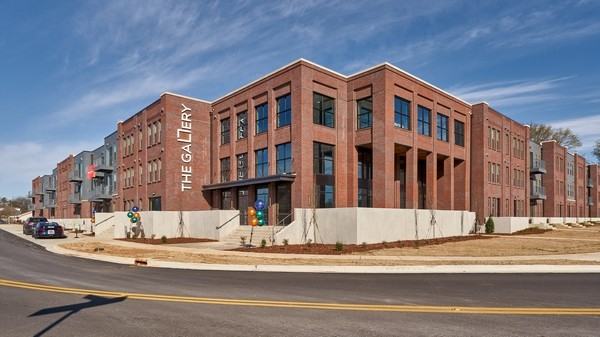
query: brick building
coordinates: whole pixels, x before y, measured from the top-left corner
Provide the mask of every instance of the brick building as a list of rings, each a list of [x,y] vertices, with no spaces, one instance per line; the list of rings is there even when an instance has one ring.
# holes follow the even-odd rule
[[[587,166],[583,157],[569,153],[554,142],[529,143],[529,128],[503,115],[485,103],[472,105],[388,63],[381,64],[348,76],[301,59],[272,72],[211,102],[165,92],[158,99],[117,125],[116,132],[106,137],[103,145],[92,151],[84,151],[59,163],[55,173],[54,208],[42,176],[31,181],[35,214],[54,212],[57,218],[90,217],[95,212],[125,211],[136,205],[143,210],[177,211],[182,210],[240,209],[243,224],[246,210],[257,198],[267,203],[267,224],[289,224],[293,208],[357,207],[468,210],[476,212],[480,222],[489,216],[541,217],[598,215],[600,173],[596,165]]]
[[[164,93],[157,100],[117,126],[117,158],[118,174],[117,193],[112,199],[113,209],[123,211],[135,206],[143,210],[161,210],[165,211],[186,210],[205,210],[210,208],[207,197],[201,187],[209,182],[210,170],[210,153],[209,148],[210,126],[210,102],[169,93]]]
[[[211,207],[244,210],[253,200],[260,199],[266,202],[269,223],[287,223],[290,219],[289,214],[293,208],[350,207],[467,209],[469,204],[469,184],[470,108],[469,104],[389,64],[383,64],[347,77],[303,59],[290,64],[218,99],[213,104],[211,151],[212,174],[210,181],[204,188],[212,192]]]
[[[472,180],[471,189],[471,210],[476,212],[479,222],[488,216],[505,217],[511,216],[520,217],[529,217],[529,167],[528,160],[529,128],[503,115],[492,108],[486,103],[479,103],[472,106],[471,131],[472,136],[471,163]]]

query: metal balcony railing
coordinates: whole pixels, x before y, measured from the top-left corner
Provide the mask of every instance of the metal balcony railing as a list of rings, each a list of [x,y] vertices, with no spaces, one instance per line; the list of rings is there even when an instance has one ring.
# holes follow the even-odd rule
[[[533,160],[531,163],[530,169],[530,173],[537,174],[543,174],[547,173],[545,166],[545,161],[543,160]]]
[[[587,180],[587,187],[589,188],[593,188],[594,186],[593,181],[591,177],[588,177]]]
[[[101,188],[97,188],[92,191],[91,192],[91,199],[95,201],[99,201],[108,200],[112,199],[112,193],[108,187],[99,187]]]
[[[594,205],[593,198],[594,197],[588,196],[588,206],[592,206]]]
[[[69,177],[69,182],[82,182],[83,180],[83,176],[82,178],[81,172],[75,171],[71,171],[73,172],[69,172],[68,179]]]
[[[80,204],[81,202],[81,195],[76,193],[74,194],[70,194],[68,198],[68,202],[71,204]]]
[[[533,183],[531,184],[530,195],[530,199],[535,200],[544,200],[546,199],[546,195],[544,186],[541,186]]]
[[[114,170],[114,166],[109,164],[97,164],[95,167],[95,171],[98,172],[111,172]]]

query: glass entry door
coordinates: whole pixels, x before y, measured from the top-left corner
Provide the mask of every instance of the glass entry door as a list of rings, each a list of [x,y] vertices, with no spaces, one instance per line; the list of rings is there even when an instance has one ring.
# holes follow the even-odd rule
[[[237,203],[236,203],[240,212],[240,225],[247,225],[247,209],[249,205],[248,204],[248,190],[246,189],[239,189],[237,195]]]
[[[291,183],[278,183],[277,186],[277,221],[277,225],[286,225],[292,222],[291,210]]]

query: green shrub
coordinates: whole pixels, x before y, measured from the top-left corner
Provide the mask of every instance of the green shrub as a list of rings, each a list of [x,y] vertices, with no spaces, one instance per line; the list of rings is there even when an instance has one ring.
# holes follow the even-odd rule
[[[306,243],[307,246],[310,247],[311,247],[312,243],[312,239],[308,239]]]
[[[494,222],[491,216],[490,216],[486,222],[485,225],[485,232],[486,234],[490,234],[494,233]]]
[[[166,244],[167,242],[167,237],[163,235],[161,238],[161,242],[162,244]]]
[[[337,242],[336,242],[335,246],[335,250],[338,251],[342,251],[343,249],[343,243],[339,241]]]
[[[366,242],[362,242],[361,246],[363,247],[361,248],[366,248],[367,247],[367,243]]]
[[[286,246],[289,244],[289,240],[287,239],[283,239],[283,245]]]
[[[266,238],[265,240],[264,237],[261,241],[261,245],[260,246],[261,248],[265,248],[267,244]]]

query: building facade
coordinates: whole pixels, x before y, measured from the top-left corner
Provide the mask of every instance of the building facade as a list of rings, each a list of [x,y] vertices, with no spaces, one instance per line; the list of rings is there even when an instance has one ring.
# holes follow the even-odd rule
[[[528,147],[529,141],[529,128],[503,115],[492,108],[486,103],[473,104],[471,126],[472,138],[471,170],[472,174],[471,203],[471,210],[476,212],[478,221],[482,222],[486,218],[490,216],[501,217],[525,217],[529,216],[529,153]]]
[[[136,206],[142,210],[158,211],[240,209],[241,223],[245,223],[247,207],[259,199],[266,203],[267,225],[284,225],[291,222],[294,208],[360,207],[457,210],[476,211],[480,224],[488,217],[578,217],[598,215],[600,173],[596,165],[587,166],[585,159],[552,142],[537,144],[529,141],[529,128],[505,116],[485,103],[471,104],[390,64],[386,63],[347,76],[305,60],[297,60],[211,102],[166,92],[153,102],[117,125],[116,129],[97,149],[70,156],[58,164],[54,174],[54,188],[45,176],[32,180],[32,198],[35,214],[53,214],[56,218],[91,217],[96,212],[126,211]]]
[[[160,98],[125,121],[118,123],[116,136],[117,144],[117,175],[116,194],[112,197],[113,209],[121,211],[131,209],[134,205],[143,210],[159,211],[194,210],[210,210],[209,199],[202,187],[208,183],[210,178],[210,152],[209,148],[210,130],[210,104],[205,101],[164,92]]]

